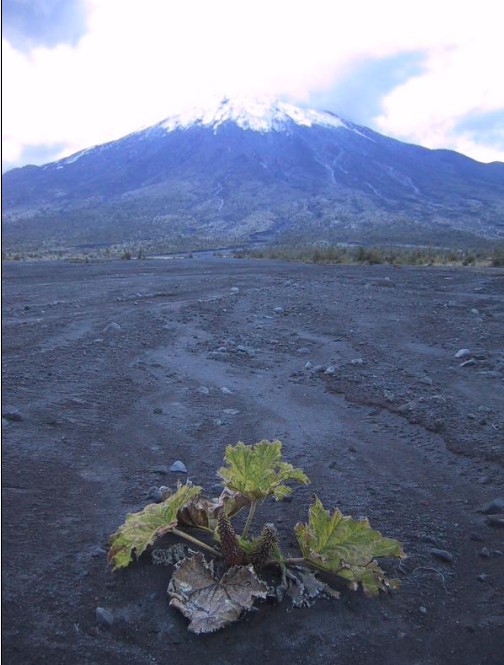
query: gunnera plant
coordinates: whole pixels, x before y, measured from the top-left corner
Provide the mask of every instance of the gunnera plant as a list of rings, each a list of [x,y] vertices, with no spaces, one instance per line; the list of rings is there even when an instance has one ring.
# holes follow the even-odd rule
[[[268,496],[280,501],[293,492],[286,483],[290,481],[306,484],[310,481],[303,471],[282,460],[282,442],[263,440],[253,445],[237,444],[226,448],[223,467],[217,471],[224,487],[219,497],[208,498],[200,487],[188,482],[181,484],[160,503],[149,504],[140,512],[128,514],[125,521],[111,537],[108,557],[114,571],[129,566],[141,556],[150,554],[152,562],[173,566],[168,592],[170,603],[189,619],[188,629],[195,633],[207,633],[226,627],[251,608],[256,600],[272,596],[280,600],[287,596],[295,607],[309,606],[321,595],[339,597],[339,593],[318,575],[333,575],[351,590],[361,589],[366,596],[375,596],[398,586],[398,580],[387,578],[376,560],[383,557],[405,557],[401,545],[397,540],[386,538],[372,528],[366,518],[358,519],[343,515],[338,509],[328,512],[316,495],[309,509],[307,519],[293,527],[301,555],[294,558],[283,555],[275,524],[265,523],[254,537],[251,533],[257,510]],[[164,549],[155,546],[167,532],[179,538],[181,542]],[[243,528],[239,534],[233,523],[240,511],[247,511]]]

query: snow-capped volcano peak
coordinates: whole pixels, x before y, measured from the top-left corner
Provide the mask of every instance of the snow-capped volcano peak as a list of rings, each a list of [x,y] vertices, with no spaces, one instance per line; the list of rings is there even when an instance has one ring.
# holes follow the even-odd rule
[[[169,117],[161,122],[160,126],[170,131],[196,125],[211,127],[215,130],[225,122],[232,121],[241,128],[259,132],[282,131],[290,123],[308,127],[319,125],[334,127],[342,127],[346,124],[338,117],[330,113],[301,108],[285,102],[260,99],[242,98],[222,98],[204,106],[195,106],[184,112]]]

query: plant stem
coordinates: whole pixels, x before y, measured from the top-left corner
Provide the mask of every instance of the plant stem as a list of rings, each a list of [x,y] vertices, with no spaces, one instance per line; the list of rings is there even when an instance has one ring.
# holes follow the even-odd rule
[[[249,512],[242,534],[242,537],[245,538],[247,537],[255,514],[257,502],[257,500],[253,500],[250,505]]]
[[[211,553],[214,556],[218,558],[222,558],[221,553],[216,550],[212,547],[208,545],[200,540],[176,528],[172,528],[172,533],[191,542],[199,547],[204,549]]]

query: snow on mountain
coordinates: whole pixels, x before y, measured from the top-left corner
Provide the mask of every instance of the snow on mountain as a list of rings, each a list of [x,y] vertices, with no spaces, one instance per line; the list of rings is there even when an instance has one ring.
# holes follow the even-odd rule
[[[254,241],[257,236],[280,241],[382,241],[451,243],[452,239],[473,244],[475,238],[504,238],[504,164],[481,164],[452,151],[427,149],[395,140],[327,112],[300,108],[286,102],[236,98],[220,100],[170,117],[109,143],[89,148],[42,167],[28,166],[3,174],[3,246],[16,247],[53,247],[126,242],[165,246]]]
[[[240,128],[260,132],[283,131],[291,123],[307,127],[318,125],[329,127],[348,127],[347,123],[337,116],[330,113],[301,108],[286,102],[245,98],[217,99],[205,106],[194,106],[184,112],[168,117],[158,125],[170,131],[196,125],[211,127],[215,130],[226,122],[231,121],[237,124]]]

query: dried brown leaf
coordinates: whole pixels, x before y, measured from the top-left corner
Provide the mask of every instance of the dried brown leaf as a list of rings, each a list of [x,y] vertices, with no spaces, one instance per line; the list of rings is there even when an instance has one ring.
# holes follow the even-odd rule
[[[265,598],[267,594],[267,587],[255,574],[252,567],[236,566],[227,570],[219,581],[214,577],[213,562],[207,562],[200,552],[178,564],[168,586],[168,593],[171,597],[170,605],[175,607],[190,621],[188,629],[197,634],[212,632],[221,629],[238,620],[243,613],[252,607],[255,598]]]

